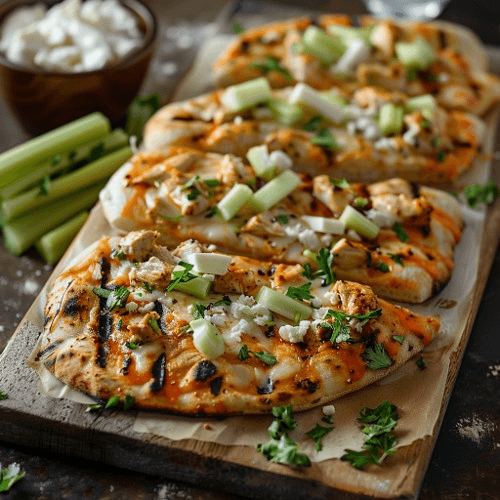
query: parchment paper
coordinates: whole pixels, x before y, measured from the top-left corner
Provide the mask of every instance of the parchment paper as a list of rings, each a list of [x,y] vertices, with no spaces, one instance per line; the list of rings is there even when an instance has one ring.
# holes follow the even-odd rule
[[[466,226],[455,255],[456,268],[451,280],[443,291],[425,304],[418,306],[404,306],[424,315],[441,316],[441,330],[436,340],[421,353],[427,367],[423,371],[414,363],[420,356],[413,358],[397,372],[366,388],[335,401],[334,430],[323,439],[323,450],[316,453],[312,440],[306,438],[305,433],[321,421],[322,413],[320,408],[297,414],[298,427],[291,436],[301,443],[302,450],[310,455],[312,462],[341,457],[346,448],[360,449],[364,439],[356,419],[363,406],[376,407],[386,399],[397,405],[400,418],[396,430],[399,446],[404,446],[431,434],[435,428],[444,394],[451,356],[456,352],[463,335],[477,278],[483,229],[486,213],[485,209],[473,210],[464,205],[463,209]],[[149,412],[138,412],[133,431],[161,436],[174,440],[194,439],[228,445],[254,445],[268,440],[267,429],[273,417],[261,416],[233,417],[222,420],[203,418],[185,418]],[[230,39],[226,36],[218,36],[203,45],[190,73],[175,93],[175,100],[185,99],[211,90],[211,82],[207,78],[210,64]],[[98,204],[68,252],[55,270],[54,277],[83,249],[104,234],[113,234]],[[66,387],[40,366],[29,363],[40,375],[40,388],[43,394],[58,398],[65,398],[85,404],[92,400]],[[463,186],[471,182],[485,182],[490,176],[491,161],[478,161],[472,172],[460,182]],[[43,314],[44,293],[50,286],[50,279],[35,307],[30,310],[26,319],[41,329]],[[498,110],[488,116],[488,135],[483,151],[493,152]]]

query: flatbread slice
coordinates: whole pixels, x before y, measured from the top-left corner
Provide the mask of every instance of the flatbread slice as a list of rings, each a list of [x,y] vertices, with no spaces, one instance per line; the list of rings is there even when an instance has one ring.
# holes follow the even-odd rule
[[[257,107],[239,112],[231,111],[224,99],[225,91],[220,91],[165,106],[150,119],[144,129],[144,149],[152,150],[171,145],[179,145],[212,152],[228,153],[244,157],[251,147],[266,144],[270,152],[278,150],[286,152],[294,161],[295,170],[313,175],[322,173],[359,182],[372,182],[395,176],[430,185],[440,185],[456,181],[463,173],[471,169],[478,150],[482,145],[486,127],[481,119],[471,114],[458,111],[446,111],[435,104],[433,96],[427,95],[432,108],[415,109],[405,94],[373,87],[364,87],[357,90],[350,96],[335,87],[322,94],[326,101],[335,99],[336,123],[303,103],[293,104],[298,110],[296,117],[288,109],[292,87],[273,91],[271,100]],[[405,112],[399,131],[382,130],[379,117],[382,108],[393,105]]]
[[[269,24],[245,31],[232,42],[215,63],[213,69],[214,78],[218,86],[224,87],[265,75],[273,87],[279,88],[298,82],[304,82],[317,89],[325,90],[336,84],[349,94],[361,85],[376,85],[391,90],[401,91],[413,96],[432,93],[443,107],[471,112],[481,116],[500,100],[500,79],[487,72],[487,59],[482,49],[480,40],[471,32],[449,23],[412,23],[361,17],[359,27],[354,27],[355,20],[343,15],[324,15],[315,22],[307,18]],[[304,32],[311,29],[334,38],[333,47],[329,53],[328,43],[319,53],[309,50],[304,41]],[[425,42],[426,48],[419,54],[423,59],[417,61],[402,59],[397,47],[401,43],[412,43],[418,39]]]
[[[225,220],[218,211],[219,204],[235,185],[252,185],[254,194],[268,184],[256,176],[254,170],[237,157],[173,147],[160,152],[137,154],[115,173],[101,193],[100,197],[106,217],[115,229],[129,231],[145,228],[157,230],[166,244],[174,245],[191,238],[207,244],[213,244],[221,252],[255,257],[262,260],[309,265],[314,271],[318,266],[317,256],[323,250],[334,255],[331,266],[338,278],[368,284],[378,294],[386,298],[417,303],[427,300],[447,283],[452,273],[454,246],[460,240],[463,223],[460,207],[456,199],[447,193],[399,179],[394,179],[370,185],[352,184],[323,175],[313,177],[302,175],[296,188],[268,209],[257,213],[248,203],[231,220]],[[381,229],[376,236],[363,235],[349,227],[342,227],[334,234],[322,226],[339,220],[347,206],[372,222]]]
[[[229,257],[229,266],[215,275],[201,273],[195,278],[183,262],[191,256],[209,253],[207,247],[191,241],[171,251],[158,244],[158,233],[143,231],[119,237],[101,239],[82,254],[57,278],[48,296],[45,311],[45,328],[36,359],[55,376],[69,386],[100,400],[117,398],[123,405],[187,415],[220,415],[267,413],[276,405],[292,404],[295,410],[303,410],[320,405],[365,386],[396,370],[432,340],[438,332],[439,322],[378,299],[369,287],[339,280],[326,286],[319,278],[308,280],[298,265],[279,265],[241,257]],[[177,290],[175,271],[180,267],[184,269],[184,287],[195,279],[209,280],[212,291],[202,300]],[[277,306],[258,297],[263,288],[292,303],[283,314],[299,309],[299,316],[293,320],[275,311]],[[202,337],[199,324],[210,327],[214,336]],[[286,297],[284,293],[299,295],[304,299]]]

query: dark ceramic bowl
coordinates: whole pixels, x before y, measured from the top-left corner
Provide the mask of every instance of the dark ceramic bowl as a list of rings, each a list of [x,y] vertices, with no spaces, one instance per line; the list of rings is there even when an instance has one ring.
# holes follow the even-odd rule
[[[9,107],[27,131],[33,134],[42,133],[94,111],[102,111],[113,123],[123,117],[128,106],[136,95],[145,77],[154,49],[157,30],[157,23],[154,15],[150,9],[138,0],[120,0],[122,4],[132,11],[138,18],[140,28],[144,34],[144,45],[129,55],[116,65],[111,65],[95,71],[76,73],[60,73],[22,67],[9,61],[4,55],[0,53],[0,93]],[[11,0],[0,5],[0,24],[10,11],[20,6],[37,4],[40,0]],[[43,0],[48,6],[57,3],[53,0]]]

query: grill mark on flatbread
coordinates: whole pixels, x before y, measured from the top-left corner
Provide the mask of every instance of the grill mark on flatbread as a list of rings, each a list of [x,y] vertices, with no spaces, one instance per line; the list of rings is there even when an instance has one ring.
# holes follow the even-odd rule
[[[204,381],[211,377],[215,374],[217,370],[215,365],[211,361],[207,360],[201,360],[196,367],[194,373],[194,379],[197,381]]]
[[[166,354],[162,353],[157,359],[153,365],[152,372],[154,379],[150,387],[153,392],[158,392],[164,387],[166,378],[165,370],[166,364]]]
[[[261,387],[258,388],[257,393],[263,395],[267,394],[271,394],[273,393],[275,388],[274,385],[273,381],[269,378],[268,378],[265,385]]]
[[[411,189],[413,194],[414,198],[419,198],[420,196],[420,186],[418,183],[414,182],[410,182]]]
[[[62,341],[56,341],[50,344],[42,350],[37,353],[36,357],[37,362],[39,359],[44,357],[48,355],[62,343]]]
[[[103,297],[99,297],[98,303],[99,305],[99,318],[98,333],[97,331],[99,345],[98,350],[97,363],[101,368],[105,368],[107,363],[107,358],[109,351],[108,347],[105,345],[112,333],[113,323],[113,319],[107,308],[107,299]],[[108,290],[112,288],[107,286],[107,283],[110,270],[110,264],[108,260],[104,258],[99,258],[99,264],[101,268],[101,288]]]
[[[218,396],[220,393],[222,385],[223,379],[222,375],[210,381],[210,388],[211,392],[214,396]]]
[[[65,299],[67,291],[68,291],[72,284],[73,284],[74,280],[70,280],[63,293],[59,302],[56,310],[52,318],[52,321],[49,327],[49,331],[52,330],[53,325],[61,310],[62,309],[62,305]]]
[[[159,301],[155,301],[154,303],[154,307],[153,311],[154,311],[159,315],[160,319],[158,323],[161,332],[165,335],[167,335],[168,331],[168,330],[165,323],[165,311],[163,306]]]
[[[128,357],[124,358],[124,359],[121,371],[123,375],[128,375],[128,369],[132,361],[132,358]]]

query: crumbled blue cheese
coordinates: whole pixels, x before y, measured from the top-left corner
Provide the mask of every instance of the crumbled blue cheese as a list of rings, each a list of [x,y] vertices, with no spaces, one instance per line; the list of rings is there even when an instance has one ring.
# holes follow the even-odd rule
[[[2,37],[0,41],[0,49],[11,62],[31,68],[39,67],[48,70],[62,72],[77,72],[98,70],[109,64],[116,64],[143,44],[143,34],[139,28],[138,21],[132,12],[116,0],[66,0],[48,9],[42,4],[16,9],[7,16],[2,26]]]
[[[332,404],[330,405],[329,405],[322,407],[322,413],[326,416],[332,416],[334,415],[336,410],[334,405]]]
[[[260,326],[264,326],[271,320],[271,313],[266,307],[260,304],[256,303],[255,298],[250,296],[241,295],[238,300],[231,303],[230,310],[231,315],[236,318],[244,318],[251,319],[256,324]]]
[[[388,211],[378,210],[373,208],[368,210],[365,214],[371,221],[381,228],[392,228],[397,219],[392,213]]]
[[[311,321],[303,320],[297,325],[286,325],[280,326],[278,333],[282,339],[289,342],[294,343],[302,342],[304,337],[307,333],[311,325]]]

